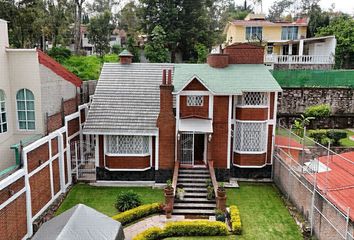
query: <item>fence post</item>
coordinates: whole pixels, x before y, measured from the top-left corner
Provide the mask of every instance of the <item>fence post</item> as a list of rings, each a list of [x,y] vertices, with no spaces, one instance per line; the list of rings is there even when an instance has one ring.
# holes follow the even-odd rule
[[[78,158],[77,149],[78,151],[77,146],[77,142],[73,142],[75,143],[75,154],[76,168],[76,180],[78,180],[79,176],[79,171]]]
[[[350,207],[348,207],[347,210],[346,222],[346,226],[345,239],[349,239],[348,236],[349,225],[350,215]]]
[[[317,178],[317,174],[315,171],[314,175],[314,179],[312,196],[311,211],[311,236],[313,235],[314,219],[315,198],[316,190]]]

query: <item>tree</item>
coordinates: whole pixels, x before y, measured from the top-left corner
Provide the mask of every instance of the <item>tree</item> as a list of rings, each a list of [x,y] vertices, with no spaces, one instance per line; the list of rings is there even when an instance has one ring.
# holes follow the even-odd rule
[[[74,35],[74,50],[75,54],[79,54],[79,52],[81,45],[81,26],[83,9],[83,5],[85,1],[86,0],[75,0],[75,16]]]
[[[88,12],[92,14],[101,14],[107,11],[111,13],[112,13],[113,8],[119,5],[121,1],[122,0],[95,0],[90,3],[87,3],[86,6]]]
[[[166,47],[166,34],[162,27],[158,25],[153,29],[151,37],[151,41],[146,44],[145,49],[145,54],[147,58],[150,62],[157,63],[161,63],[170,61],[169,60],[169,55],[168,57],[169,52],[167,48]]]
[[[134,1],[131,1],[126,4],[118,14],[118,20],[119,18],[118,24],[119,28],[124,29],[126,32],[128,36],[132,36],[135,40],[137,38],[137,34],[139,30],[139,20],[137,15],[139,10]]]
[[[132,61],[135,62],[140,62],[140,56],[139,49],[136,45],[136,44],[135,40],[131,37],[128,37],[127,42],[127,49],[133,56],[133,57]]]
[[[207,56],[209,52],[208,48],[204,45],[200,43],[197,43],[195,46],[195,51],[196,51],[198,56],[197,61],[197,63],[205,63],[207,59]]]
[[[335,35],[337,40],[335,60],[335,64],[336,68],[348,68],[350,69],[354,67],[354,30],[353,32],[354,26],[354,19],[346,15],[342,15],[337,17],[330,21],[330,23],[328,26],[319,28],[316,36],[322,36]]]
[[[269,21],[277,21],[281,20],[284,13],[289,13],[290,9],[290,8],[294,3],[294,1],[290,0],[276,0],[269,9],[269,13],[267,17]]]
[[[109,39],[110,41],[110,35],[113,29],[113,27],[111,23],[110,22],[111,18],[111,14],[107,11],[95,17],[91,18],[90,22],[88,26],[88,36],[89,42],[93,44],[95,48],[95,50],[101,57],[110,50]]]

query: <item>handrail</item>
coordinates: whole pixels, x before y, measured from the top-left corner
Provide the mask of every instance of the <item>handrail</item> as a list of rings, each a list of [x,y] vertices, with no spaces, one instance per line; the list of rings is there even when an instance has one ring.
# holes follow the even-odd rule
[[[173,173],[172,186],[174,190],[174,197],[176,194],[176,190],[178,177],[179,167],[180,165],[179,161],[175,161],[174,171]]]
[[[211,180],[213,185],[215,197],[217,197],[217,193],[218,185],[216,178],[214,169],[213,165],[213,161],[206,161],[208,162],[208,166],[210,174]]]

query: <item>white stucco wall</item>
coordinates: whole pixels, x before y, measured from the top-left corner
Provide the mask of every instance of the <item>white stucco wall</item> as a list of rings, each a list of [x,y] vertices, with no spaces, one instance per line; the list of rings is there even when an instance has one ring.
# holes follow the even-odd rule
[[[76,86],[69,82],[64,79],[46,67],[40,64],[39,70],[40,68],[41,90],[41,96],[44,101],[42,101],[42,108],[43,114],[48,113],[49,116],[59,112],[61,109],[61,99],[67,100],[76,97]]]

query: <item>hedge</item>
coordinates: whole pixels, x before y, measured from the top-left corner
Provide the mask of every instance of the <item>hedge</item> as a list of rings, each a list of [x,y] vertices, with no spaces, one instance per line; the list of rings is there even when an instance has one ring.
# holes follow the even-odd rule
[[[238,235],[240,235],[242,232],[242,227],[240,215],[238,207],[234,205],[230,206],[230,216],[231,228],[232,232]]]
[[[130,223],[134,221],[152,214],[161,212],[162,210],[162,204],[160,203],[154,203],[150,204],[142,205],[140,206],[123,212],[116,215],[112,217],[113,219],[118,221],[123,225]]]
[[[134,237],[133,240],[156,240],[170,237],[193,236],[225,236],[229,234],[226,224],[217,221],[213,222],[205,220],[199,220],[197,221],[191,221],[171,222],[167,223],[163,229],[157,227],[153,227],[146,230]]]

